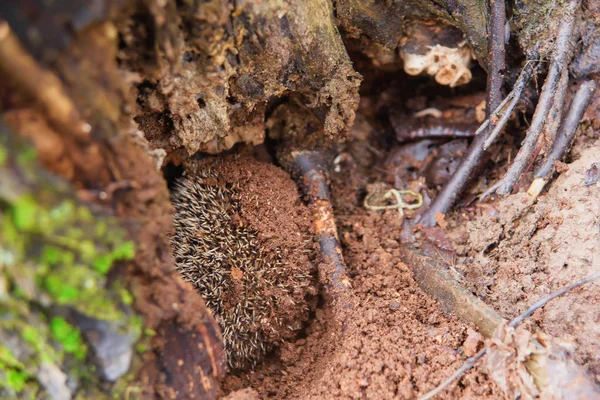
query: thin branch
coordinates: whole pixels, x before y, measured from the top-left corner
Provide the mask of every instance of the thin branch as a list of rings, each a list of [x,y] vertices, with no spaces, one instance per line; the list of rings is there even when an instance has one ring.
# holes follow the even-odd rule
[[[495,192],[501,195],[509,194],[527,167],[534,153],[535,147],[556,96],[556,90],[563,70],[567,68],[571,53],[571,42],[576,11],[580,4],[581,0],[571,0],[566,7],[564,19],[559,30],[556,47],[546,80],[543,86],[539,101],[533,116],[532,122],[526,137],[515,159],[502,179],[482,195],[482,199]]]
[[[600,273],[596,273],[584,279],[571,284],[539,300],[530,307],[524,312],[509,322],[508,326],[513,328],[522,322],[526,318],[533,314],[534,312],[543,307],[549,302],[554,299],[574,289],[584,285],[600,278]]]
[[[554,169],[555,162],[560,160],[566,152],[575,136],[580,121],[596,89],[596,83],[590,80],[582,84],[571,103],[568,113],[560,128],[560,132],[555,139],[552,148],[545,161],[535,174],[535,178],[528,190],[528,194],[534,197],[539,195],[549,180]]]
[[[590,282],[600,279],[600,273],[596,273],[584,279],[571,284],[543,298],[538,301],[524,312],[509,322],[508,326],[514,328],[537,310],[543,307],[552,300],[572,290]],[[439,393],[475,365],[477,361],[483,357],[487,352],[487,348],[485,347],[474,356],[466,360],[460,368],[449,378],[439,385],[434,389],[423,396],[418,399],[420,400],[426,400],[432,398]]]
[[[467,182],[479,164],[485,151],[484,147],[484,143],[489,135],[498,135],[494,132],[498,132],[504,127],[527,86],[533,73],[534,67],[538,64],[534,61],[528,61],[523,68],[517,80],[513,89],[493,112],[490,117],[483,122],[476,132],[476,136],[469,148],[468,152],[463,159],[457,169],[448,182],[442,189],[430,207],[423,215],[419,222],[426,226],[433,226],[437,223],[434,216],[439,213],[446,213],[455,203],[464,190]],[[490,132],[484,133],[485,129],[489,126],[491,119],[500,117],[494,129]]]
[[[418,399],[420,400],[428,400],[432,398],[438,394],[463,374],[473,367],[479,359],[480,359],[486,354],[487,348],[484,347],[474,356],[466,360],[462,366],[450,377],[443,382],[434,389],[427,393],[423,396]]]
[[[289,168],[307,198],[313,212],[316,237],[320,247],[319,279],[322,284],[329,288],[329,294],[333,297],[334,306],[341,307],[342,312],[351,307],[351,284],[346,272],[347,270],[338,236],[333,207],[330,198],[327,174],[328,167],[324,156],[320,151],[300,150],[291,150],[288,155],[280,155],[280,161]]]
[[[505,0],[490,0],[490,19],[488,27],[488,32],[489,42],[488,49],[489,57],[487,81],[486,106],[487,117],[491,116],[492,110],[497,108],[502,101],[502,88],[504,81],[503,72],[506,66],[505,59],[505,40],[506,18]],[[493,130],[494,123],[489,127]]]
[[[562,73],[558,85],[557,94],[547,120],[545,130],[546,140],[552,145],[555,141],[557,135],[562,123],[569,79],[569,72],[566,68]],[[549,149],[547,147],[544,153],[548,153]],[[540,145],[541,139],[538,143],[538,147]]]

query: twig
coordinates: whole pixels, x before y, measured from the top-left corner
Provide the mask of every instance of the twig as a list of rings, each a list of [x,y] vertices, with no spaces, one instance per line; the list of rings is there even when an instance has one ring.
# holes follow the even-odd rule
[[[307,197],[313,212],[316,237],[320,247],[321,261],[319,265],[319,279],[323,285],[327,286],[334,302],[334,306],[339,306],[343,309],[350,308],[351,284],[346,272],[346,266],[338,237],[333,208],[331,203],[328,185],[326,161],[321,152],[305,150],[293,150],[286,156],[281,156],[283,163],[288,165],[299,185]]]
[[[539,300],[530,307],[524,312],[509,322],[508,327],[515,327],[532,314],[539,309],[543,307],[550,301],[574,289],[584,285],[600,278],[600,273],[596,273],[588,277],[564,287],[561,289]]]
[[[513,90],[515,94],[509,101],[506,111],[501,115],[499,120],[488,135],[483,144],[483,150],[487,150],[493,143],[506,124],[518,102],[522,93],[529,82],[531,75],[536,64],[534,61],[528,61],[528,64],[530,63],[531,67],[527,68],[527,64],[524,68],[524,70],[519,77]]]
[[[486,354],[487,348],[483,347],[475,356],[471,357],[465,361],[463,365],[450,377],[443,382],[434,389],[430,391],[423,396],[418,399],[420,400],[427,400],[432,398],[438,394],[448,386],[455,380],[474,366],[478,360],[482,358]]]
[[[561,126],[562,122],[569,79],[569,72],[566,68],[562,73],[558,85],[557,94],[547,120],[545,128],[546,142],[552,144],[556,139],[557,134]],[[550,148],[546,148],[542,154],[548,153]],[[539,147],[541,140],[537,142]]]
[[[488,26],[488,34],[489,40],[488,49],[489,57],[487,81],[486,103],[487,117],[491,116],[492,110],[496,109],[502,101],[502,88],[504,80],[503,71],[505,68],[505,47],[506,13],[504,0],[490,0],[490,20]],[[492,130],[495,125],[493,122],[489,129]]]
[[[455,203],[464,190],[467,182],[472,175],[474,171],[480,163],[482,157],[485,152],[484,143],[490,135],[496,135],[505,126],[513,110],[520,99],[532,75],[536,62],[531,60],[526,63],[517,80],[513,89],[493,112],[490,117],[483,122],[476,132],[476,136],[469,148],[468,152],[463,159],[457,169],[448,182],[442,189],[430,207],[423,215],[419,222],[426,226],[435,226],[436,222],[435,215],[439,213],[446,213]],[[501,117],[492,132],[483,133],[489,125],[492,118],[496,118]]]
[[[495,192],[501,195],[509,194],[527,167],[533,155],[538,140],[556,96],[556,90],[563,70],[567,68],[571,52],[571,39],[573,35],[573,29],[575,18],[575,13],[580,4],[580,0],[571,0],[566,7],[564,19],[559,30],[556,47],[552,61],[550,65],[548,74],[542,89],[538,104],[534,113],[530,128],[515,159],[502,179],[485,192],[481,198],[484,198]]]
[[[438,260],[435,256],[430,257],[425,254],[432,251],[426,243],[422,243],[419,250],[408,244],[404,245],[402,254],[406,263],[412,271],[415,280],[421,289],[427,294],[438,301],[443,312],[448,315],[454,315],[463,321],[476,327],[485,337],[490,337],[498,326],[504,322],[503,318],[494,310],[465,288],[455,279],[449,273],[444,263]]]
[[[545,161],[535,174],[535,178],[527,192],[531,197],[537,197],[541,192],[551,177],[554,168],[555,162],[561,159],[570,145],[576,133],[580,121],[596,89],[596,82],[591,80],[582,84],[572,101],[567,115],[561,126],[560,132],[555,139],[552,148]]]
[[[514,328],[537,310],[545,306],[550,301],[576,288],[600,278],[600,273],[596,273],[584,279],[571,284],[539,300],[524,312],[509,322],[507,326]],[[483,357],[487,351],[486,346],[474,356],[466,360],[464,364],[449,378],[430,392],[419,398],[419,400],[424,400],[429,399],[438,394],[467,371],[472,368],[479,359]]]

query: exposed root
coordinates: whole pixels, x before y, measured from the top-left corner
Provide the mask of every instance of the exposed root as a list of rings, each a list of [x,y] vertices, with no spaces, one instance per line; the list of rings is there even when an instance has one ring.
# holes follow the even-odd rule
[[[421,250],[405,245],[404,259],[407,264],[414,274],[414,278],[422,290],[430,296],[437,300],[445,313],[455,315],[463,321],[476,327],[485,337],[490,337],[496,329],[504,320],[498,313],[475,296],[452,277],[445,267],[442,261],[438,261],[435,257],[429,257]]]
[[[536,61],[528,61],[524,67],[513,89],[476,131],[476,136],[467,153],[459,166],[449,181],[442,189],[430,207],[423,215],[419,222],[426,226],[435,226],[436,222],[435,218],[436,214],[440,213],[444,214],[455,204],[458,198],[464,191],[467,183],[480,162],[487,148],[486,143],[493,141],[504,127],[522,95],[532,75]],[[498,119],[495,127],[490,131],[485,132],[490,125],[491,119]]]
[[[327,163],[320,151],[292,150],[286,162],[304,193],[313,212],[316,237],[320,247],[319,282],[327,287],[332,298],[334,308],[341,312],[350,308],[351,300],[351,284],[346,272],[346,267],[339,239],[329,192],[327,174]]]
[[[588,277],[584,279],[571,284],[539,300],[524,312],[509,322],[507,327],[514,328],[537,310],[545,306],[550,301],[572,290],[595,280],[600,279],[600,273]],[[488,348],[486,346],[474,356],[466,360],[459,370],[437,387],[418,399],[425,400],[433,398],[463,374],[474,366],[478,360],[482,358],[487,352]],[[595,385],[591,379],[579,382],[583,385],[587,385],[594,390]],[[581,369],[578,379],[585,379],[587,374]],[[547,379],[552,377],[544,377]],[[499,324],[497,328],[501,326]]]
[[[557,96],[557,89],[563,71],[567,69],[572,50],[571,40],[573,35],[573,28],[575,20],[575,14],[580,4],[580,0],[571,0],[566,8],[564,19],[559,30],[556,47],[542,91],[528,132],[515,159],[502,179],[485,192],[482,196],[482,199],[494,193],[502,195],[510,194],[515,185],[526,169],[535,153],[535,148],[550,111]]]
[[[571,104],[566,118],[563,122],[559,133],[555,139],[551,150],[542,166],[537,171],[534,179],[527,192],[531,197],[537,197],[541,192],[549,180],[553,172],[555,163],[561,159],[569,147],[574,137],[581,119],[596,89],[596,83],[593,81],[587,81],[580,87]]]

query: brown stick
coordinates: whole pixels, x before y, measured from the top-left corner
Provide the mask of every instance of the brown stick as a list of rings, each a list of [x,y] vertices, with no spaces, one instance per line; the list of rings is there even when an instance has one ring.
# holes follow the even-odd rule
[[[509,194],[527,167],[530,161],[533,156],[536,145],[553,103],[555,99],[557,87],[561,77],[562,71],[568,67],[568,62],[571,52],[571,42],[576,11],[580,4],[581,0],[571,0],[566,8],[564,19],[559,30],[556,47],[546,80],[528,132],[515,159],[502,179],[485,192],[481,197],[484,198],[495,192],[501,195],[505,195]]]
[[[543,189],[550,178],[554,169],[555,162],[561,159],[569,147],[576,133],[580,121],[596,89],[596,83],[590,80],[582,84],[571,103],[568,113],[565,119],[562,123],[559,134],[555,138],[552,148],[545,161],[535,174],[535,178],[528,190],[528,194],[536,198]]]
[[[502,73],[505,68],[505,45],[506,13],[504,0],[490,0],[490,18],[488,26],[488,34],[489,38],[488,49],[490,56],[488,67],[486,101],[486,109],[487,117],[489,117],[494,109],[502,102],[502,88],[504,80]],[[493,130],[494,124],[490,124],[489,130]]]
[[[524,312],[509,322],[507,326],[514,328],[537,310],[545,306],[550,301],[576,288],[593,281],[600,279],[600,273],[598,273],[571,284],[539,300],[530,307]],[[474,356],[466,360],[459,370],[457,370],[454,374],[439,385],[434,389],[423,396],[418,399],[420,400],[427,400],[432,398],[443,390],[464,373],[473,367],[479,359],[483,357],[487,352],[487,348],[485,347]],[[595,385],[591,379],[587,382],[592,387]],[[586,376],[582,370],[582,377]]]
[[[85,141],[89,140],[91,128],[85,121],[81,120],[74,104],[68,96],[60,80],[52,73],[40,67],[34,59],[21,45],[18,39],[12,32],[7,22],[0,20],[0,69],[6,82],[11,82],[28,97],[34,99],[39,107],[43,110],[46,116],[59,132],[64,132],[69,134],[74,138]]]
[[[499,314],[466,289],[449,274],[442,262],[426,255],[422,251],[405,244],[404,258],[407,264],[413,272],[416,282],[425,293],[438,301],[441,308],[447,315],[455,315],[461,320],[468,324],[475,326],[484,336],[491,337],[496,328],[504,321]]]
[[[326,160],[320,151],[295,150],[290,152],[290,168],[313,210],[316,237],[320,247],[321,262],[319,266],[319,279],[322,284],[328,287],[335,306],[340,306],[344,309],[350,308],[351,284],[346,272],[346,268],[340,243],[338,237],[333,208],[331,203],[328,185]]]

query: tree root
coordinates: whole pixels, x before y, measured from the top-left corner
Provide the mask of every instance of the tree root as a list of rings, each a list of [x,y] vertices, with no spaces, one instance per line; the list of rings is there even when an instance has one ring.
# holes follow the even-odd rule
[[[307,199],[313,213],[316,238],[320,248],[319,280],[321,284],[328,288],[329,294],[332,298],[334,308],[343,312],[351,307],[351,284],[346,272],[346,266],[338,236],[334,213],[329,193],[327,173],[327,164],[324,154],[318,151],[298,150],[292,150],[288,156],[284,156],[285,161]]]
[[[405,260],[413,271],[415,279],[423,291],[438,301],[445,313],[455,315],[464,322],[475,326],[487,338],[495,337],[502,327],[514,328],[537,310],[546,305],[549,301],[585,284],[600,278],[600,274],[596,274],[567,286],[541,299],[521,314],[508,323],[495,311],[459,284],[443,267],[441,262],[427,256],[423,252],[410,247],[406,247],[405,254]],[[433,390],[422,396],[420,400],[430,399],[438,394],[476,364],[476,362],[486,354],[489,347],[485,347],[474,356],[466,360],[459,370]],[[565,359],[552,361],[563,364],[564,370],[568,370],[579,379],[580,383],[593,392],[597,387],[583,369]],[[546,370],[536,369],[532,373],[540,391],[544,390],[542,382],[553,379]],[[536,354],[537,359],[535,363],[545,365],[547,354]],[[535,343],[538,339],[532,339]]]
[[[566,118],[563,122],[559,133],[555,139],[552,148],[545,161],[535,174],[535,179],[531,184],[527,192],[531,197],[537,197],[541,192],[549,180],[554,170],[555,163],[561,159],[569,147],[574,137],[581,119],[596,89],[596,83],[593,81],[587,81],[580,87],[571,104]]]
[[[408,245],[404,245],[404,260],[413,272],[415,280],[421,289],[427,294],[438,301],[443,311],[447,314],[453,314],[466,323],[475,326],[485,337],[490,337],[498,326],[504,321],[499,314],[466,289],[450,275],[441,262],[432,257],[428,257],[424,252]]]
[[[464,191],[469,180],[479,164],[485,152],[493,140],[497,137],[499,133],[504,127],[522,95],[532,75],[536,61],[528,61],[524,67],[513,89],[476,131],[476,136],[467,153],[455,172],[447,183],[442,189],[434,201],[418,222],[422,223],[425,226],[436,226],[435,216],[439,213],[446,213],[456,202],[458,198]],[[485,133],[490,126],[492,119],[497,120],[496,125]]]
[[[482,195],[482,199],[494,193],[501,195],[510,194],[515,185],[526,169],[534,155],[536,145],[554,102],[557,97],[557,89],[563,71],[568,68],[568,64],[572,51],[571,43],[576,12],[580,4],[581,0],[571,0],[567,6],[564,19],[559,30],[556,47],[549,69],[528,133],[515,159],[502,179],[490,188]]]

